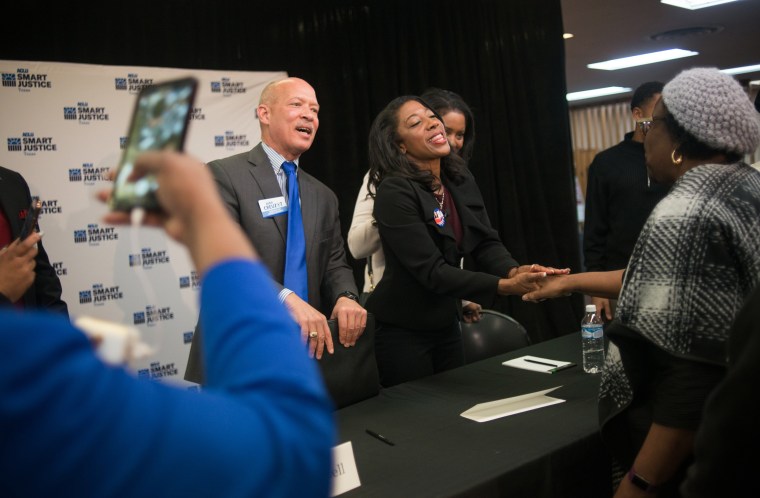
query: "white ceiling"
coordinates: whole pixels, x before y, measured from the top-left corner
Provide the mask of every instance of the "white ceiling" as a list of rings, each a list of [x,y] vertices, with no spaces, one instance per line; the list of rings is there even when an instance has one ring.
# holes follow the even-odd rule
[[[697,66],[713,66],[721,69],[760,64],[760,0],[745,0],[692,11],[663,4],[658,0],[561,0],[564,30],[576,36],[565,41],[567,92],[573,92],[609,86],[637,87],[641,83],[653,80],[666,82],[684,69]],[[587,69],[586,64],[671,48],[678,48],[700,52],[697,56],[614,71]],[[701,27],[720,29],[716,33],[691,35],[661,40],[652,40],[652,35],[672,30]],[[631,98],[629,94],[572,102],[572,107]],[[735,76],[741,81],[760,79],[759,71]]]

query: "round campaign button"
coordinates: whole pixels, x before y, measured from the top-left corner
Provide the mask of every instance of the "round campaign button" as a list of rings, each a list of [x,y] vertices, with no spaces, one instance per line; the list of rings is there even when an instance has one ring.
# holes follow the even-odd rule
[[[433,213],[435,223],[440,227],[443,227],[445,224],[445,216],[441,209],[435,209]]]

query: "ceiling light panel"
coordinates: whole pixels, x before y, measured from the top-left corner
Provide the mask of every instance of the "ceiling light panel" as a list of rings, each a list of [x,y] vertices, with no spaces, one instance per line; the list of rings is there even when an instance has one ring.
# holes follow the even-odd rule
[[[586,65],[588,68],[604,70],[617,70],[625,68],[660,62],[691,56],[698,55],[698,52],[691,51],[680,49],[670,49],[666,50],[616,59]]]
[[[627,87],[613,86],[612,87],[608,87],[589,90],[569,93],[566,96],[567,101],[575,101],[589,99],[597,97],[612,95],[629,92],[633,90]]]
[[[690,10],[694,10],[733,2],[738,0],[661,0],[661,3],[687,9]]]

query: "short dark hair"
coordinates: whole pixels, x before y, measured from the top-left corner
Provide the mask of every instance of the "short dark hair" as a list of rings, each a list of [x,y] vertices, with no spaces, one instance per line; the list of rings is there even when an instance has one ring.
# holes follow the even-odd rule
[[[368,145],[369,153],[369,170],[368,191],[371,197],[375,196],[376,190],[385,177],[393,176],[410,179],[424,185],[432,191],[437,187],[437,181],[431,172],[418,169],[400,149],[397,131],[398,125],[398,113],[401,106],[407,102],[413,100],[419,102],[434,113],[439,120],[443,122],[439,114],[427,103],[418,96],[406,95],[394,99],[377,115],[370,128]],[[441,158],[441,172],[457,184],[463,181],[464,162],[462,158],[454,153]]]
[[[664,86],[663,82],[655,81],[651,81],[642,84],[635,89],[630,105],[631,110],[637,107],[640,107],[653,97],[656,94],[661,94]]]
[[[428,88],[421,96],[422,100],[428,103],[431,109],[441,115],[454,111],[459,112],[465,117],[465,131],[463,141],[463,146],[459,154],[468,164],[473,153],[475,134],[475,125],[473,112],[461,96],[452,91],[436,88]]]

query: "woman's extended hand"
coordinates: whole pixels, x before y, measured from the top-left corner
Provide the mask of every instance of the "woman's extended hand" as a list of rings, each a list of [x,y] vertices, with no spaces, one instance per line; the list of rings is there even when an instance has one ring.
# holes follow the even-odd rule
[[[554,275],[541,280],[536,283],[536,289],[526,293],[521,297],[525,301],[529,301],[536,302],[551,298],[566,296],[572,294],[567,290],[568,276],[566,275]]]
[[[537,264],[530,265],[522,265],[517,267],[513,267],[508,273],[508,279],[518,274],[525,273],[545,273],[548,275],[559,275],[570,274],[570,268],[561,269],[557,269],[552,267],[548,267]]]
[[[540,289],[538,282],[547,278],[546,272],[514,272],[512,277],[499,280],[497,293],[501,295],[522,295],[528,292],[536,291]]]

